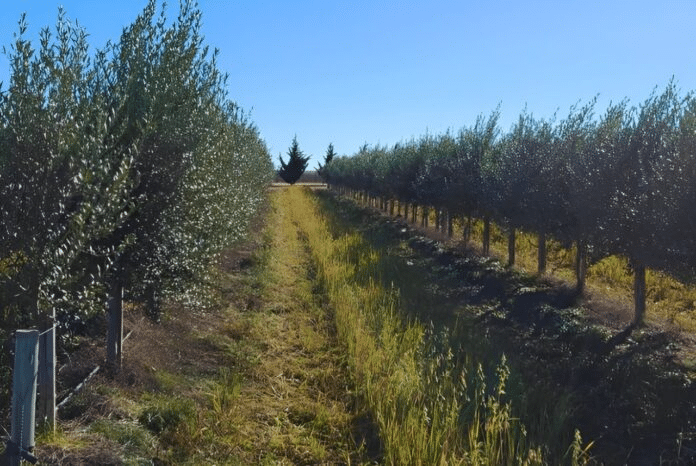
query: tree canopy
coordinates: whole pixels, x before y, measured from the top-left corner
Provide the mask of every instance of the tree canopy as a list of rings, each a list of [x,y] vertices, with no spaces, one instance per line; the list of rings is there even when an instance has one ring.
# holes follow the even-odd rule
[[[626,257],[636,272],[636,323],[642,320],[640,291],[646,266],[682,276],[696,276],[696,224],[693,206],[696,181],[696,153],[694,139],[696,124],[696,99],[692,93],[681,96],[672,80],[662,92],[655,91],[641,104],[630,108],[626,101],[610,105],[598,119],[592,118],[596,99],[583,106],[572,106],[567,117],[559,121],[534,118],[525,110],[509,132],[501,134],[497,127],[498,109],[487,120],[480,118],[473,127],[462,129],[457,135],[427,136],[389,148],[362,146],[353,157],[339,157],[324,169],[332,184],[386,197],[493,220],[514,234],[515,227],[539,234],[541,269],[541,245],[547,234],[568,246],[575,242],[578,253],[578,289],[582,288],[585,264],[616,253]]]
[[[150,0],[136,20],[122,31],[121,38],[92,53],[87,46],[87,32],[69,19],[61,8],[55,30],[43,29],[37,49],[27,38],[27,20],[22,16],[14,42],[6,48],[10,66],[9,87],[0,93],[0,296],[6,313],[6,326],[27,325],[54,308],[65,326],[103,309],[105,289],[117,259],[120,264],[118,278],[136,300],[148,290],[169,298],[192,298],[219,252],[242,235],[249,219],[265,199],[265,187],[272,179],[272,165],[267,149],[255,128],[228,98],[224,76],[216,67],[216,53],[210,53],[201,36],[201,13],[193,1],[181,0],[179,16],[171,22],[166,16],[166,7],[156,0]]]

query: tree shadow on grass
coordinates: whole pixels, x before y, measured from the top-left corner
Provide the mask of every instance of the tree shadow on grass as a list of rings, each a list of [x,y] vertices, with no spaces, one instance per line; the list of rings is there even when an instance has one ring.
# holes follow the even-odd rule
[[[696,386],[674,360],[674,337],[667,332],[628,325],[617,332],[592,322],[579,304],[585,300],[573,287],[522,274],[500,264],[497,260],[479,256],[473,249],[444,247],[400,219],[390,218],[355,207],[351,201],[326,200],[327,206],[338,201],[341,209],[332,208],[330,212],[344,211],[374,248],[397,257],[390,259],[391,269],[400,270],[396,285],[402,288],[402,304],[410,308],[409,313],[423,322],[458,329],[452,334],[450,343],[469,341],[471,348],[483,343],[488,349],[479,349],[479,356],[488,351],[507,354],[532,389],[535,385],[549,387],[559,396],[568,396],[575,401],[571,420],[582,432],[584,438],[595,441],[594,451],[605,464],[655,464],[661,460],[683,465],[696,459]],[[385,273],[382,278],[386,287],[395,275]]]

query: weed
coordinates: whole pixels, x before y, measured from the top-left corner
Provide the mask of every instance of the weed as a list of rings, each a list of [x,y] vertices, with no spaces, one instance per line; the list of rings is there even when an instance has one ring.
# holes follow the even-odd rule
[[[143,409],[138,418],[138,422],[153,433],[160,436],[165,432],[170,433],[174,432],[182,422],[194,417],[195,413],[194,407],[189,400],[179,398],[164,397],[152,399],[152,404]]]
[[[239,373],[233,373],[229,368],[221,368],[218,380],[213,383],[211,388],[208,393],[211,410],[213,416],[223,416],[232,411],[233,407],[241,392],[242,378]]]
[[[155,440],[151,433],[138,423],[127,420],[101,419],[91,424],[90,431],[99,434],[118,445],[122,445],[125,464],[146,464],[146,459],[154,448]]]

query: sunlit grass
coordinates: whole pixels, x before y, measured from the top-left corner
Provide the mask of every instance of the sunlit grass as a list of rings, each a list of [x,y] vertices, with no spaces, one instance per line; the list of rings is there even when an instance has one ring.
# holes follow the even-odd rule
[[[55,430],[47,427],[38,425],[36,432],[36,443],[39,445],[66,450],[75,450],[85,448],[88,444],[87,439],[83,436],[73,435],[65,432],[59,425]]]
[[[388,259],[372,248],[359,234],[347,231],[337,236],[330,229],[331,222],[321,215],[315,201],[308,193],[297,189],[288,191],[284,199],[284,207],[295,218],[306,237],[326,293],[335,312],[336,325],[340,336],[347,346],[351,370],[362,398],[379,425],[385,464],[545,464],[541,450],[531,445],[522,423],[512,415],[513,407],[506,395],[506,383],[509,372],[505,359],[501,361],[494,376],[486,375],[481,365],[471,358],[453,357],[451,350],[440,345],[434,351],[432,337],[421,324],[406,321],[400,312],[397,288],[383,288],[384,277],[378,274],[389,273]],[[565,460],[570,464],[580,464],[587,460],[586,452],[582,452],[581,441],[568,450]]]

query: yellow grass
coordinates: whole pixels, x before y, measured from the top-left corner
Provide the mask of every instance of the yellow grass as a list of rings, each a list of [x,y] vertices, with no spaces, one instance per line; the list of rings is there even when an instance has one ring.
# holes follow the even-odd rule
[[[400,315],[397,289],[385,289],[370,277],[381,268],[382,257],[357,233],[343,233],[335,236],[312,196],[305,190],[293,188],[284,193],[282,209],[294,218],[305,237],[318,271],[318,275],[335,313],[336,326],[340,337],[348,349],[348,361],[362,398],[378,422],[384,449],[384,463],[389,464],[464,464],[491,465],[546,464],[541,451],[528,444],[524,428],[520,422],[512,417],[510,402],[504,401],[505,385],[509,374],[505,360],[501,361],[495,381],[488,380],[481,366],[467,357],[455,364],[450,350],[428,357],[426,350],[429,343],[420,324],[404,321]],[[588,460],[579,440],[567,458],[570,464],[580,464]],[[486,386],[495,386],[492,393]]]

